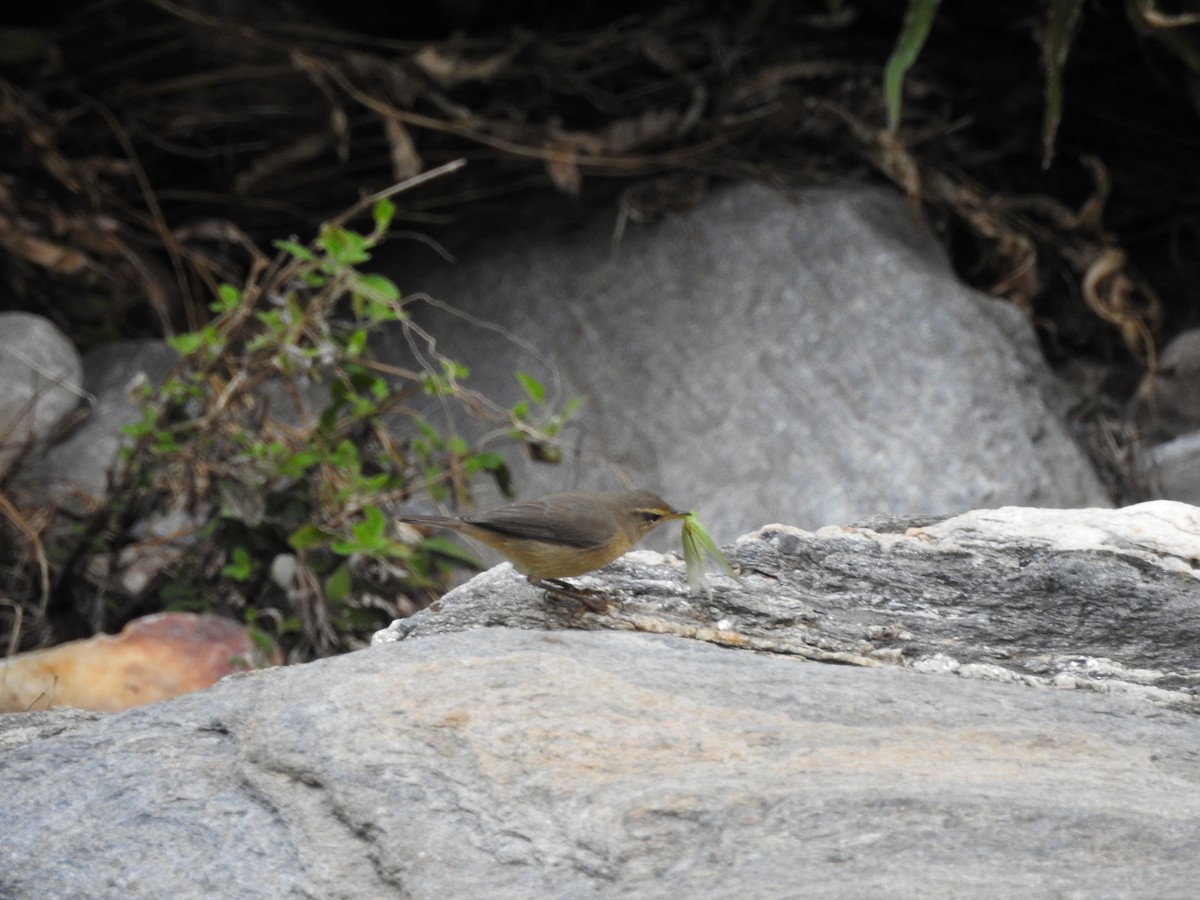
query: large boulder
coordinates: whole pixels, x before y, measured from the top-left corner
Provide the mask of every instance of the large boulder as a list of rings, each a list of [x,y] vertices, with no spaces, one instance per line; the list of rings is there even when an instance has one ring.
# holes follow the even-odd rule
[[[454,264],[426,249],[390,264],[405,291],[425,291],[464,315],[412,306],[419,321],[438,337],[437,348],[471,367],[466,384],[510,404],[522,396],[512,372],[522,369],[543,381],[559,399],[582,397],[585,404],[567,433],[564,465],[537,466],[513,453],[519,487],[525,496],[571,488],[645,486],[679,505],[697,508],[718,533],[736,535],[766,520],[812,527],[878,513],[949,513],[981,506],[1020,505],[1071,507],[1110,505],[1107,496],[1064,424],[1058,387],[1042,359],[1031,327],[1014,308],[966,288],[953,274],[941,247],[898,193],[875,186],[812,190],[791,199],[757,185],[721,188],[692,213],[650,225],[629,225],[615,243],[612,221],[594,215],[573,223],[551,214],[539,228],[510,227],[484,238],[446,239]],[[397,338],[391,354],[409,365],[410,336]]]

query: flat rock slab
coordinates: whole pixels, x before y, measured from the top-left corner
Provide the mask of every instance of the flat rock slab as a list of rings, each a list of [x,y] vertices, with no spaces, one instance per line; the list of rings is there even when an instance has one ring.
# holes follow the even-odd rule
[[[71,718],[69,729],[4,750],[0,794],[0,895],[67,897],[258,896],[532,897],[923,896],[1194,896],[1200,851],[1200,721],[1128,699],[916,675],[896,668],[865,669],[734,651],[668,636],[486,629],[388,645],[328,661],[229,680],[207,692],[94,721]]]
[[[582,612],[576,604],[548,602],[504,563],[453,591],[428,610],[396,622],[376,639],[409,639],[479,627],[622,629],[686,637],[735,648],[760,650],[857,665],[899,665],[925,672],[952,672],[979,679],[1129,694],[1188,711],[1200,711],[1200,509],[1172,501],[1153,501],[1120,509],[1050,510],[1014,507],[929,519],[886,517],[809,532],[787,525],[769,525],[741,538],[726,552],[743,573],[741,580],[713,576],[709,593],[690,591],[681,559],[648,551],[634,552],[597,573],[572,579],[578,586],[601,591],[614,601],[603,615]]]

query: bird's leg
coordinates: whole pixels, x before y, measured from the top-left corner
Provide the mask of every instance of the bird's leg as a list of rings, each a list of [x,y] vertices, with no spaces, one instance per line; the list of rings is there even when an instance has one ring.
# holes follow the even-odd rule
[[[543,589],[553,595],[577,601],[595,613],[607,611],[609,600],[596,592],[583,589],[559,579],[541,579],[531,575],[526,578],[532,585]]]

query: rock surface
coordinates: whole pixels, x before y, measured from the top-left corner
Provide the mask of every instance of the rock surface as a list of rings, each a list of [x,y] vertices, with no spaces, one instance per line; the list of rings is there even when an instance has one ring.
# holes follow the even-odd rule
[[[1155,487],[1156,495],[1200,506],[1200,429],[1158,445],[1148,450],[1144,456],[1146,475]],[[1200,382],[1196,389],[1200,393]]]
[[[333,660],[232,678],[205,692],[107,717],[34,713],[0,718],[0,896],[145,897],[170,895],[479,897],[984,896],[1192,897],[1200,870],[1200,725],[1193,696],[1200,667],[1200,510],[1158,502],[1122,510],[988,510],[927,522],[884,520],[814,533],[769,525],[731,550],[746,570],[741,583],[713,578],[711,597],[688,595],[679,563],[645,551],[578,582],[605,585],[624,599],[600,616],[547,600],[504,567],[481,576],[388,634],[403,639]]]
[[[1032,330],[1016,310],[965,288],[952,273],[941,248],[896,192],[868,187],[804,192],[793,202],[760,186],[742,185],[719,190],[692,214],[648,226],[630,226],[614,247],[611,221],[549,222],[539,230],[513,229],[479,243],[449,244],[458,264],[423,257],[396,264],[395,280],[408,292],[423,291],[497,327],[474,327],[470,320],[415,308],[443,351],[472,368],[467,384],[512,403],[521,398],[513,370],[527,371],[559,390],[559,397],[585,399],[562,467],[532,466],[514,454],[518,485],[526,496],[572,488],[644,486],[685,507],[700,503],[703,520],[719,533],[738,534],[771,519],[810,528],[876,513],[945,513],[996,505],[1103,506],[1109,503],[1091,468],[1068,435],[1056,410],[1057,387],[1040,356]],[[399,339],[391,352],[409,365],[407,345]]]
[[[133,394],[140,386],[161,384],[179,358],[177,353],[158,340],[126,340],[102,345],[89,352],[83,360],[84,385],[91,400],[87,417],[77,429],[33,460],[20,472],[19,485],[41,497],[62,496],[71,506],[85,509],[105,496],[111,469],[116,461],[119,448],[127,439],[122,435],[121,427],[140,420],[141,412]]]
[[[1200,329],[1193,329],[1179,334],[1164,347],[1151,378],[1143,382],[1134,402],[1133,415],[1150,438],[1162,440],[1173,438],[1200,430]]]
[[[616,628],[683,636],[724,645],[862,665],[892,663],[927,672],[949,672],[996,681],[1136,694],[1187,710],[1200,710],[1200,509],[1177,502],[1155,501],[1115,510],[1045,510],[1019,507],[973,511],[949,518],[920,520],[877,517],[854,526],[830,526],[811,533],[786,525],[770,525],[737,541],[730,558],[744,573],[741,579],[711,578],[711,597],[690,595],[680,559],[647,552],[630,554],[598,575],[571,580],[584,587],[612,586],[623,600],[602,617],[577,616],[569,606],[536,604],[537,590],[523,584],[506,563],[443,597],[439,606],[394,623],[389,637],[414,637],[486,626]]]
[[[47,440],[70,412],[82,403],[84,395],[81,385],[81,361],[73,345],[50,321],[40,316],[22,312],[0,312],[0,403],[0,473],[10,466],[28,443]]]
[[[1140,459],[1141,476],[1153,487],[1153,495],[1200,505],[1200,329],[1192,329],[1176,336],[1165,348],[1151,377],[1143,381],[1131,407],[1132,417],[1145,440]]]

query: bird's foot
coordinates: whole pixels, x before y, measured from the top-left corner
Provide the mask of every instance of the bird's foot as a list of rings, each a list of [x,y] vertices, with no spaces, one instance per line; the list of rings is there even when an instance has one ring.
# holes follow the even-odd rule
[[[594,613],[601,613],[607,611],[609,604],[615,600],[598,591],[581,588],[559,579],[539,579],[529,578],[530,583],[547,591],[549,595],[578,602]]]

